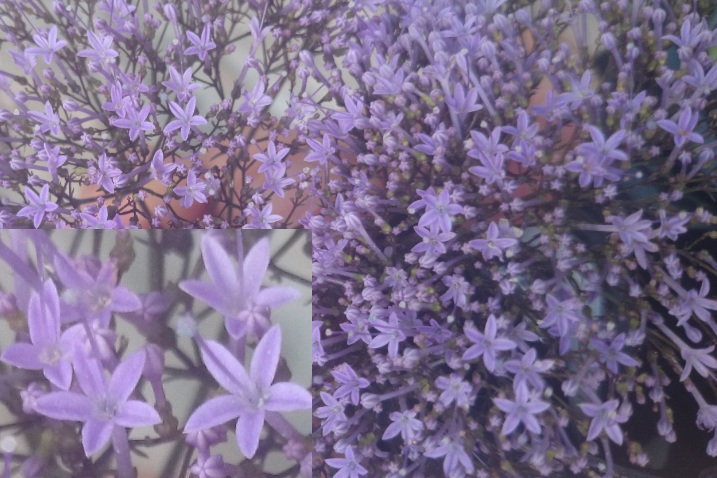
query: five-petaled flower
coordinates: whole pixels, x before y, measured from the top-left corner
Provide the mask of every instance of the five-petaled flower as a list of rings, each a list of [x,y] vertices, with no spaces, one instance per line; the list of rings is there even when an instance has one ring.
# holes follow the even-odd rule
[[[257,450],[261,433],[267,413],[310,409],[312,405],[312,397],[308,391],[296,384],[288,382],[272,383],[277,369],[281,347],[281,332],[279,326],[275,324],[262,338],[257,345],[251,360],[250,368],[248,373],[240,362],[225,348],[217,342],[197,338],[201,349],[203,362],[209,372],[229,394],[213,398],[198,407],[188,419],[184,429],[185,434],[216,426],[238,417],[236,428],[236,437],[239,448],[247,458],[252,458]]]
[[[548,403],[534,398],[530,393],[525,383],[520,383],[515,389],[516,397],[515,401],[502,398],[497,398],[493,399],[496,406],[501,410],[507,414],[501,433],[507,435],[513,432],[518,426],[522,422],[527,430],[537,434],[541,432],[541,427],[538,421],[534,415],[544,412],[551,406]]]
[[[62,48],[67,45],[66,40],[57,40],[57,26],[53,25],[48,31],[46,36],[39,33],[33,35],[33,39],[37,46],[35,47],[28,47],[26,50],[27,53],[37,55],[43,55],[44,60],[47,65],[51,65],[54,54]]]
[[[45,105],[44,114],[33,111],[27,113],[39,123],[39,131],[44,133],[49,131],[52,135],[57,136],[60,134],[60,118],[54,111],[49,101],[46,101]]]
[[[462,357],[463,361],[470,361],[482,356],[484,364],[487,370],[491,372],[495,371],[496,361],[496,352],[511,350],[516,348],[517,344],[509,339],[497,337],[497,325],[495,316],[491,314],[488,318],[486,322],[484,333],[479,332],[472,327],[464,327],[464,333],[474,344],[465,351]]]
[[[197,55],[201,61],[205,60],[208,51],[216,48],[216,44],[211,39],[211,25],[208,23],[204,25],[201,37],[190,31],[186,32],[188,40],[193,44],[184,51],[185,55]]]
[[[143,135],[145,131],[150,132],[154,130],[155,126],[151,121],[147,121],[150,111],[150,106],[148,103],[138,111],[133,107],[128,107],[125,111],[125,117],[115,118],[112,123],[119,128],[129,129],[129,138],[133,141],[137,139],[141,132]]]
[[[656,121],[659,127],[673,135],[675,144],[678,148],[684,146],[687,141],[703,144],[704,139],[701,135],[693,131],[697,124],[699,119],[699,112],[693,112],[688,105],[681,113],[677,122],[666,119]]]
[[[239,257],[243,264],[238,272],[229,266],[233,262],[220,243],[210,235],[204,235],[201,242],[202,258],[212,283],[195,280],[187,280],[180,282],[179,287],[188,294],[205,302],[224,316],[226,329],[232,337],[238,339],[247,335],[257,337],[263,334],[270,327],[269,316],[270,310],[298,298],[298,291],[290,287],[280,286],[261,288],[261,283],[267,271],[270,254],[269,238],[262,238],[249,252],[245,257]]]
[[[191,127],[207,124],[207,120],[200,115],[193,115],[196,108],[196,98],[192,96],[184,109],[177,103],[172,101],[169,102],[170,109],[177,119],[170,121],[166,126],[163,131],[165,135],[177,129],[180,129],[182,140],[187,141]]]
[[[30,204],[22,208],[18,211],[17,216],[22,217],[33,217],[33,224],[35,228],[39,227],[46,213],[55,211],[58,207],[55,203],[51,202],[49,198],[49,185],[46,184],[42,187],[39,195],[34,192],[31,188],[27,187],[25,189],[25,195]]]
[[[360,389],[368,387],[370,382],[366,379],[358,376],[351,366],[346,363],[344,363],[335,370],[331,372],[333,377],[341,384],[333,394],[334,398],[341,398],[346,396],[350,396],[351,401],[354,405],[358,405],[360,401]]]
[[[518,241],[513,238],[500,237],[500,230],[498,226],[494,221],[488,227],[486,239],[475,239],[470,241],[469,244],[474,250],[481,252],[485,260],[489,260],[495,257],[502,261],[503,259],[503,251],[516,245]]]
[[[597,438],[601,433],[604,430],[612,441],[619,445],[623,443],[623,436],[619,424],[627,421],[627,417],[624,416],[617,411],[619,404],[617,400],[613,399],[601,404],[584,403],[580,405],[581,410],[588,416],[593,418],[590,425],[587,436],[587,440],[591,441]]]
[[[155,425],[161,422],[159,414],[149,405],[141,401],[129,399],[141,376],[146,356],[144,349],[129,356],[117,366],[108,382],[98,359],[87,357],[78,349],[74,354],[73,363],[78,383],[82,393],[67,391],[49,393],[37,399],[35,410],[39,413],[54,419],[85,422],[82,428],[82,445],[88,457],[100,450],[109,440],[114,428],[118,426],[130,428]]]

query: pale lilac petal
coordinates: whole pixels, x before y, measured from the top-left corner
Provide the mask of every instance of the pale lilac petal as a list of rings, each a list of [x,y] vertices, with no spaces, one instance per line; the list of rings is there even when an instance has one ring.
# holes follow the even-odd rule
[[[28,326],[32,343],[40,347],[54,343],[57,339],[56,334],[52,334],[46,317],[46,312],[39,295],[33,293],[28,306]]]
[[[179,283],[179,288],[193,297],[206,303],[211,307],[224,314],[225,312],[224,300],[225,296],[216,286],[197,280],[186,280]]]
[[[110,439],[112,430],[114,425],[112,421],[102,421],[94,419],[89,419],[82,428],[82,443],[87,457],[89,457],[101,449]]]
[[[275,308],[295,300],[300,297],[299,291],[291,287],[269,287],[271,288],[266,288],[260,291],[256,297],[255,302],[257,305]]]
[[[141,301],[137,295],[126,288],[118,285],[112,292],[112,297],[111,310],[117,312],[132,312],[141,309],[142,305]]]
[[[239,282],[230,257],[218,241],[211,236],[205,235],[202,239],[201,244],[202,256],[205,267],[216,288],[225,293],[239,290]]]
[[[236,429],[237,442],[240,449],[245,456],[250,459],[254,456],[258,447],[261,432],[263,428],[265,415],[263,409],[250,413],[246,412],[242,413],[237,422]]]
[[[191,433],[223,424],[239,416],[242,411],[240,400],[236,395],[225,395],[210,399],[195,410],[188,419],[184,429],[184,433]]]
[[[244,259],[243,270],[244,275],[243,288],[244,297],[253,297],[257,295],[261,286],[261,283],[266,273],[268,267],[270,255],[270,242],[268,238],[264,237],[258,242],[252,248]]]
[[[217,342],[206,340],[202,345],[201,350],[203,362],[216,381],[229,392],[238,395],[242,394],[244,390],[249,389],[253,386],[243,366],[227,349]]]
[[[401,427],[399,422],[394,421],[387,427],[382,437],[382,440],[388,440],[393,438],[399,434],[401,430]]]
[[[72,377],[72,367],[69,361],[65,360],[60,360],[56,365],[45,367],[44,372],[45,377],[52,383],[61,389],[66,390],[70,388]]]
[[[618,445],[622,445],[623,441],[623,436],[620,428],[618,424],[613,424],[605,428],[605,429],[609,438]]]
[[[130,428],[144,426],[149,426],[161,423],[162,419],[154,408],[143,402],[135,400],[128,400],[118,411],[114,418],[115,423],[121,426]]]
[[[144,367],[146,356],[145,349],[141,349],[128,357],[119,364],[114,371],[110,379],[108,387],[108,395],[114,399],[119,403],[125,402],[129,397],[136,387]]]
[[[77,379],[81,389],[88,396],[100,396],[105,393],[106,385],[106,381],[103,370],[98,360],[86,357],[81,348],[77,347],[74,356],[74,368]]]
[[[42,299],[46,308],[48,309],[50,316],[52,324],[51,324],[54,328],[56,322],[58,330],[59,328],[60,306],[59,297],[56,286],[52,280],[46,280],[43,285],[43,292]]]
[[[494,398],[493,401],[497,407],[498,408],[502,411],[508,413],[512,412],[515,406],[514,402],[511,401],[506,399],[498,398]]]
[[[508,435],[517,428],[520,422],[519,417],[515,414],[509,414],[506,418],[503,426],[501,432],[504,435]]]
[[[84,272],[78,270],[71,262],[71,261],[61,254],[56,254],[54,262],[55,270],[58,276],[64,285],[69,288],[82,289],[88,288],[90,284],[94,282],[92,278]]]
[[[48,417],[60,420],[77,421],[85,421],[91,419],[93,406],[90,399],[83,395],[76,393],[75,392],[53,392],[38,398],[34,409],[39,413]]]
[[[312,398],[310,393],[302,387],[294,383],[286,382],[281,382],[271,386],[269,390],[269,398],[264,406],[266,410],[279,412],[284,411],[289,411],[311,409],[312,405]]]
[[[24,343],[16,343],[10,345],[2,354],[1,360],[14,366],[22,369],[33,370],[38,370],[43,368],[44,366],[39,360],[40,349],[32,344]]]
[[[599,436],[602,430],[603,426],[603,420],[598,418],[594,418],[591,422],[588,432],[587,439],[589,441],[593,440]]]
[[[281,350],[281,332],[278,325],[274,325],[266,333],[258,343],[251,360],[250,371],[250,378],[262,389],[267,389],[273,381],[278,363]]]

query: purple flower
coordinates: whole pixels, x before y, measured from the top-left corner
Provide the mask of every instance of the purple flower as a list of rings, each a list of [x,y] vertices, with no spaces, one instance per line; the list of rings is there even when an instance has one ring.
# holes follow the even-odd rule
[[[455,233],[451,232],[441,232],[437,223],[433,223],[428,229],[421,226],[414,227],[415,231],[423,240],[414,246],[411,250],[411,252],[424,253],[427,255],[438,255],[446,253],[447,249],[444,243],[447,242],[455,237]]]
[[[283,219],[281,215],[272,214],[273,203],[266,204],[260,211],[256,206],[247,208],[243,211],[246,215],[251,217],[251,221],[242,227],[244,229],[271,229],[271,224],[280,220]]]
[[[515,388],[522,383],[528,383],[537,390],[542,390],[546,384],[540,374],[547,372],[554,364],[554,360],[536,360],[537,356],[537,352],[534,348],[530,348],[523,356],[520,360],[509,360],[504,363],[504,368],[508,371],[514,374],[513,383]]]
[[[54,111],[49,101],[46,101],[45,106],[45,112],[44,114],[33,111],[28,111],[28,114],[40,124],[39,131],[44,133],[49,131],[52,135],[57,136],[60,134],[60,118]]]
[[[500,130],[515,137],[513,147],[515,149],[519,148],[526,149],[538,132],[539,127],[537,123],[530,124],[529,116],[525,110],[521,110],[518,114],[517,121],[517,126],[503,126]]]
[[[391,312],[388,323],[378,319],[372,322],[372,326],[381,332],[372,339],[369,345],[369,348],[379,348],[388,345],[389,356],[393,357],[397,356],[399,344],[406,339],[406,337],[399,324],[398,317],[395,312]]]
[[[676,147],[681,147],[688,141],[702,144],[705,141],[701,135],[693,131],[697,124],[699,119],[699,112],[693,112],[688,105],[681,113],[677,123],[671,120],[664,119],[656,121],[659,127],[675,136],[674,140]]]
[[[548,403],[535,399],[530,393],[525,383],[520,383],[516,388],[516,397],[515,401],[501,398],[496,398],[492,400],[499,409],[507,414],[501,433],[507,435],[513,432],[518,426],[522,422],[528,431],[538,434],[541,432],[541,427],[538,421],[534,415],[544,412],[551,406]]]
[[[237,443],[243,454],[248,458],[252,458],[256,452],[267,412],[278,412],[310,409],[312,405],[312,397],[308,391],[296,384],[288,382],[281,382],[272,385],[278,364],[281,347],[281,332],[279,326],[275,324],[262,338],[257,345],[251,360],[249,374],[242,365],[230,352],[217,342],[199,339],[203,361],[209,372],[229,393],[209,400],[197,408],[188,419],[184,429],[185,434],[216,426],[238,417],[236,428]]]
[[[22,208],[18,211],[17,216],[22,217],[33,217],[33,224],[36,229],[39,227],[46,213],[55,211],[58,207],[57,205],[49,200],[49,185],[45,184],[41,189],[39,196],[31,189],[28,187],[25,188],[25,196],[30,204]]]
[[[95,263],[90,267],[79,267],[61,254],[56,254],[54,264],[56,273],[66,288],[63,294],[63,312],[62,321],[65,323],[84,318],[90,323],[96,318],[104,328],[109,323],[112,312],[132,312],[141,308],[142,304],[138,296],[123,286],[116,285],[116,266],[113,261],[108,261],[100,265]]]
[[[330,467],[339,469],[339,471],[334,474],[334,478],[356,478],[365,475],[369,472],[364,467],[359,464],[355,457],[352,447],[347,446],[344,452],[345,458],[332,458],[326,459],[326,462]]]
[[[205,23],[202,33],[201,38],[191,31],[187,31],[186,33],[189,40],[193,45],[189,47],[184,51],[184,55],[197,55],[201,61],[205,60],[208,51],[216,48],[216,44],[211,39],[211,23]]]
[[[54,24],[48,31],[46,36],[39,33],[33,35],[33,39],[38,47],[28,47],[25,52],[36,55],[43,55],[44,60],[47,65],[51,65],[54,54],[62,48],[67,45],[67,42],[63,40],[57,40],[57,28]]]
[[[289,153],[290,149],[288,148],[283,148],[277,152],[274,141],[269,141],[267,152],[254,154],[253,158],[262,163],[258,170],[259,173],[263,173],[268,170],[273,169],[279,169],[282,165],[282,160]]]
[[[360,401],[360,389],[368,387],[370,382],[367,379],[358,377],[358,376],[351,366],[346,363],[344,363],[335,370],[331,372],[332,376],[342,385],[332,394],[336,398],[341,398],[350,395],[351,401],[354,405],[358,405]]]
[[[354,128],[362,129],[367,126],[368,122],[367,118],[363,114],[363,103],[362,98],[355,100],[353,98],[347,91],[343,97],[346,112],[334,112],[331,117],[338,122],[339,126],[343,132],[347,133]]]
[[[446,105],[458,114],[461,119],[468,113],[478,111],[484,108],[478,103],[478,92],[476,87],[472,88],[466,93],[462,83],[457,83],[454,88],[454,92],[452,96],[446,98]]]
[[[435,223],[440,227],[441,231],[447,233],[452,231],[451,217],[463,211],[463,209],[460,205],[452,203],[448,192],[445,188],[437,196],[433,187],[427,190],[417,190],[417,194],[422,198],[410,204],[408,210],[409,214],[415,213],[416,211],[425,207],[425,211],[419,220],[418,225],[422,227],[430,226]]]
[[[593,141],[590,143],[583,143],[578,148],[584,155],[593,156],[599,159],[600,162],[605,162],[609,164],[612,160],[626,161],[629,159],[627,154],[618,149],[625,136],[625,130],[619,130],[614,133],[606,140],[601,130],[595,126],[589,125],[588,130]]]
[[[469,157],[483,161],[497,162],[496,156],[504,154],[508,151],[508,147],[500,142],[500,136],[502,131],[502,127],[495,127],[492,131],[489,137],[478,131],[470,131],[471,137],[473,141],[473,147],[466,153]]]
[[[331,140],[328,134],[324,133],[322,143],[312,139],[307,139],[307,143],[312,151],[303,159],[307,162],[319,161],[319,165],[325,165],[330,158],[334,157],[335,150],[331,145]]]
[[[643,269],[647,269],[647,259],[644,251],[655,252],[660,248],[655,244],[648,241],[654,236],[654,232],[651,227],[651,221],[647,220],[641,220],[643,210],[641,209],[625,218],[617,216],[609,216],[605,219],[612,223],[621,239],[628,249],[628,253],[634,252],[636,258],[638,263]]]
[[[709,298],[710,284],[709,280],[705,278],[701,283],[700,292],[693,289],[680,294],[682,300],[674,307],[670,309],[670,313],[678,318],[678,325],[682,325],[694,314],[701,320],[708,323],[712,321],[712,317],[709,310],[717,310],[717,301]]]
[[[107,36],[101,33],[98,35],[88,29],[87,35],[91,48],[82,50],[77,53],[77,56],[89,58],[94,61],[102,65],[113,62],[118,55],[116,51],[111,48],[112,40],[112,36]]]
[[[600,355],[601,362],[604,362],[609,370],[616,374],[618,373],[618,363],[630,367],[635,367],[639,365],[639,362],[626,353],[622,352],[622,350],[625,344],[625,334],[621,333],[614,338],[608,346],[604,341],[597,339],[591,339],[590,343],[592,348],[596,350]]]
[[[114,428],[119,426],[129,428],[154,425],[162,422],[159,414],[149,405],[143,402],[129,399],[140,378],[145,360],[145,353],[143,349],[124,360],[117,366],[108,383],[99,362],[94,359],[85,357],[83,353],[76,353],[73,360],[76,376],[82,393],[70,392],[53,392],[39,398],[35,406],[36,412],[54,419],[85,422],[82,428],[82,442],[85,452],[88,457],[100,450],[109,440]]]
[[[182,206],[185,208],[189,208],[195,200],[199,203],[207,203],[206,188],[206,182],[197,179],[196,173],[192,170],[190,170],[187,176],[186,186],[175,187],[174,192],[180,197],[182,197]]]
[[[271,97],[264,94],[265,90],[265,82],[262,80],[258,80],[250,94],[247,90],[242,95],[245,101],[240,104],[237,112],[248,114],[250,118],[254,118],[260,114],[263,107],[271,105],[273,101]]]
[[[167,185],[171,180],[172,175],[178,166],[174,163],[164,164],[164,153],[160,148],[153,156],[151,164],[151,171],[152,177]]]
[[[495,316],[491,314],[488,318],[486,322],[484,333],[481,333],[471,327],[464,327],[464,333],[474,344],[465,351],[462,357],[463,361],[471,361],[483,355],[483,361],[485,366],[488,371],[493,372],[495,369],[496,352],[511,350],[516,348],[517,344],[509,339],[497,337],[497,326]]]
[[[322,435],[325,436],[335,430],[338,431],[344,426],[347,419],[344,412],[345,406],[333,396],[325,392],[320,392],[320,396],[326,406],[316,408],[314,415],[317,417],[323,419],[322,426]]]
[[[110,101],[104,103],[102,106],[103,110],[115,112],[120,118],[125,118],[127,109],[132,108],[132,101],[130,97],[124,95],[123,87],[120,81],[115,81],[110,90]]]
[[[386,429],[382,437],[382,440],[389,440],[396,436],[400,433],[403,440],[407,443],[419,437],[424,428],[424,426],[422,422],[416,418],[417,413],[411,410],[407,410],[402,412],[392,412],[388,417],[393,421]]]
[[[286,176],[286,165],[280,163],[278,166],[270,169],[265,172],[265,181],[262,187],[268,191],[272,191],[280,197],[285,197],[284,189],[289,186],[295,183],[295,180]]]
[[[129,129],[129,138],[133,141],[137,139],[140,133],[144,134],[145,130],[149,132],[154,131],[155,127],[153,123],[147,120],[150,110],[150,105],[146,104],[140,111],[133,107],[129,107],[125,110],[126,116],[124,117],[114,119],[113,122],[114,126],[125,129]]]
[[[465,450],[462,442],[458,439],[452,440],[444,436],[440,445],[435,448],[425,452],[424,456],[431,458],[437,458],[444,457],[443,470],[446,477],[458,476],[462,476],[466,473],[472,473],[475,469],[472,460]]]
[[[472,387],[468,382],[464,381],[460,375],[456,374],[451,374],[449,378],[442,376],[438,377],[435,381],[435,385],[441,390],[443,390],[438,400],[446,407],[455,401],[457,406],[466,409],[470,406],[469,399]]]
[[[59,178],[56,170],[65,163],[67,159],[67,155],[60,155],[60,146],[52,147],[49,143],[45,143],[42,150],[38,153],[38,157],[42,160],[46,161],[48,169],[54,183],[59,183]]]
[[[60,333],[60,304],[56,286],[51,280],[46,280],[40,295],[33,293],[28,307],[28,323],[31,343],[20,342],[9,345],[2,354],[2,360],[20,368],[34,370],[42,370],[46,378],[53,384],[61,389],[68,390],[72,377],[71,357],[73,344],[67,333]]]
[[[583,317],[581,311],[583,304],[578,298],[571,298],[561,301],[551,294],[547,294],[546,299],[548,310],[546,315],[538,325],[543,328],[557,327],[559,336],[565,336],[568,332],[573,323],[581,321]]]
[[[188,294],[205,302],[224,316],[226,329],[232,337],[237,339],[245,336],[256,337],[264,333],[270,326],[269,317],[270,310],[296,299],[299,294],[294,288],[282,286],[278,287],[260,288],[267,270],[270,256],[270,247],[268,238],[261,239],[249,252],[243,260],[242,268],[238,271],[233,268],[231,259],[219,242],[211,236],[205,235],[202,239],[201,246],[203,261],[212,283],[195,280],[187,280],[180,282],[179,287]]]
[[[111,194],[115,192],[115,179],[122,175],[122,171],[117,166],[115,162],[104,153],[97,159],[96,177],[94,177],[94,183],[100,186]]]
[[[709,369],[717,370],[717,359],[711,355],[716,346],[712,345],[704,349],[694,349],[687,347],[681,347],[681,355],[686,363],[680,378],[680,381],[684,381],[689,375],[693,367],[702,377],[713,377],[713,375]]]
[[[178,98],[182,101],[188,101],[192,96],[192,92],[197,89],[202,88],[199,84],[191,82],[192,76],[192,68],[188,67],[181,75],[171,64],[169,67],[170,80],[163,81],[162,84],[176,93]]]
[[[588,431],[587,440],[591,441],[598,437],[604,429],[611,441],[619,445],[623,443],[623,436],[619,424],[627,421],[627,417],[623,416],[617,412],[619,402],[613,399],[599,405],[595,404],[585,403],[579,405],[582,411],[588,416],[593,418]]]
[[[193,126],[197,126],[207,124],[207,120],[200,115],[193,115],[196,108],[196,98],[192,97],[188,102],[184,109],[178,104],[172,101],[169,102],[170,109],[177,119],[173,120],[167,124],[163,131],[165,135],[177,129],[181,129],[181,136],[184,141],[187,141],[190,129]]]
[[[491,222],[487,231],[487,239],[476,239],[469,241],[469,245],[475,250],[481,252],[485,260],[489,260],[496,256],[503,262],[503,251],[516,245],[518,241],[513,238],[501,238],[499,227],[495,222]]]
[[[81,213],[81,218],[85,221],[87,225],[86,229],[113,229],[117,228],[117,221],[108,219],[108,210],[106,205],[103,205],[99,210],[95,216],[86,212]]]
[[[569,82],[571,83],[572,91],[564,93],[559,96],[561,100],[569,103],[570,108],[575,109],[581,105],[586,100],[595,95],[594,89],[590,86],[591,80],[591,73],[590,69],[586,69],[579,82],[573,77],[569,75]]]

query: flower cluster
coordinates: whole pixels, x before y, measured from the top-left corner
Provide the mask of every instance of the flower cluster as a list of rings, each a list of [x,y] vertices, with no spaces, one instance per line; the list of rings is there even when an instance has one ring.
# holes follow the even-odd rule
[[[338,42],[349,47],[343,56],[324,55],[323,73],[311,72],[331,93],[331,103],[318,94],[300,102],[323,112],[323,117],[298,125],[325,173],[321,210],[303,221],[313,231],[315,476],[479,476],[550,476],[569,470],[580,476],[617,476],[620,468],[645,465],[652,458],[639,430],[647,428],[668,443],[700,437],[702,453],[717,456],[717,423],[714,419],[717,327],[713,280],[717,280],[714,132],[717,29],[709,2],[410,1],[389,1],[379,10],[369,2],[354,2],[352,16],[323,43],[325,52]],[[673,424],[679,411],[673,398],[681,392],[700,412],[685,419],[693,423],[694,436],[678,437]]]
[[[282,347],[282,328],[271,323],[272,309],[300,298],[299,290],[288,285],[287,277],[270,256],[269,236],[261,236],[246,254],[241,233],[232,238],[237,255],[227,253],[229,235],[199,235],[177,232],[162,236],[122,231],[97,235],[96,252],[105,241],[115,245],[107,259],[96,253],[82,257],[66,251],[90,249],[78,234],[49,235],[43,231],[17,231],[0,234],[0,266],[3,272],[1,317],[14,331],[14,339],[3,345],[0,355],[3,382],[2,403],[16,420],[5,426],[20,454],[4,448],[7,477],[12,465],[19,462],[22,477],[64,476],[68,469],[74,475],[134,478],[138,452],[153,459],[154,472],[166,476],[242,476],[250,470],[262,470],[265,464],[295,476],[310,477],[310,441],[283,412],[302,410],[308,419],[312,399],[310,392],[293,380],[298,367],[289,368]],[[200,281],[202,268],[197,266],[189,279],[189,261],[175,282],[163,277],[164,258],[183,242],[188,257],[193,253],[192,241],[201,241],[201,261],[213,284]],[[136,281],[135,241],[154,244],[142,254],[150,253],[152,289],[139,295],[126,286],[128,277]],[[164,463],[154,447],[169,446],[187,456],[181,470],[174,459]],[[230,339],[222,332],[216,341],[207,327],[223,314]],[[284,284],[263,288],[262,284],[270,265]],[[236,420],[235,437],[220,449],[216,449],[228,440],[225,423]],[[229,393],[208,398],[208,392],[222,389]],[[201,385],[192,405],[191,388]],[[305,235],[298,231],[287,247]],[[277,452],[286,458],[282,461],[267,455]],[[44,445],[33,446],[41,433]]]
[[[0,4],[0,42],[12,60],[0,66],[0,183],[4,191],[0,227],[112,228],[129,227],[229,227],[268,228],[272,225],[296,224],[300,212],[310,200],[306,192],[316,173],[285,157],[289,150],[279,144],[291,146],[294,151],[315,149],[314,142],[296,144],[291,122],[311,112],[285,107],[278,94],[286,89],[299,97],[312,88],[305,82],[308,72],[299,59],[299,52],[318,53],[321,43],[311,37],[332,19],[331,12],[340,8],[327,1],[323,6],[296,1],[274,3],[218,1],[132,3],[126,0],[100,0],[94,9],[63,0],[28,4],[21,12],[13,3]],[[328,154],[322,148],[316,155]]]

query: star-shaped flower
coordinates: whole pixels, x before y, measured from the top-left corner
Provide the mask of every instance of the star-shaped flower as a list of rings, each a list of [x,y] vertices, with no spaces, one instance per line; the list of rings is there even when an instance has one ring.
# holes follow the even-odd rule
[[[55,285],[51,280],[47,280],[44,284],[40,295],[33,293],[28,306],[28,323],[31,343],[19,342],[12,344],[6,348],[2,355],[2,360],[19,368],[33,370],[42,370],[46,378],[53,384],[61,389],[68,390],[72,377],[72,368],[70,360],[72,351],[72,341],[67,333],[60,333],[60,305],[58,293]]]
[[[49,185],[45,184],[42,188],[39,195],[34,192],[31,188],[27,187],[25,189],[25,195],[30,204],[24,207],[18,211],[17,216],[22,217],[33,217],[33,224],[36,229],[40,226],[44,217],[45,213],[55,211],[58,207],[57,205],[49,200]]]
[[[539,434],[541,430],[540,424],[534,416],[547,410],[551,406],[547,403],[536,399],[530,396],[527,386],[522,382],[516,389],[516,400],[512,401],[507,399],[499,398],[492,399],[496,406],[501,410],[507,414],[501,433],[507,435],[513,432],[521,422],[525,425],[526,429],[534,433]]]
[[[489,260],[497,256],[502,262],[503,258],[503,251],[517,244],[517,240],[513,238],[501,238],[499,227],[494,221],[488,227],[486,239],[475,239],[470,241],[469,245],[474,249],[481,252],[485,260]]]
[[[57,136],[60,134],[60,118],[54,111],[49,101],[46,101],[45,105],[44,114],[34,111],[30,111],[27,113],[40,124],[39,129],[40,132],[44,133],[49,131],[52,135]]]
[[[482,355],[484,364],[491,373],[495,370],[495,360],[497,351],[502,351],[511,350],[517,347],[516,343],[509,339],[497,337],[497,327],[496,320],[494,315],[490,315],[485,326],[485,333],[481,333],[471,327],[467,327],[463,330],[466,335],[474,344],[465,351],[462,358],[465,361],[469,361],[479,357]]]
[[[165,135],[177,129],[180,129],[182,140],[187,141],[191,127],[207,124],[207,120],[200,115],[193,115],[196,108],[196,98],[192,97],[188,102],[184,110],[178,103],[171,101],[169,103],[170,109],[177,119],[170,121],[164,129]]]
[[[205,302],[224,316],[226,329],[233,338],[240,338],[246,335],[256,337],[264,333],[270,327],[269,316],[270,310],[298,298],[299,294],[294,288],[280,286],[261,289],[261,284],[268,268],[270,253],[269,238],[262,238],[243,259],[242,267],[238,271],[233,267],[231,258],[219,242],[211,236],[205,234],[201,242],[202,257],[211,282],[209,283],[197,280],[184,280],[178,286],[188,294]]]
[[[191,31],[187,31],[187,37],[192,44],[192,45],[184,51],[185,55],[197,55],[201,61],[205,60],[208,51],[216,48],[216,44],[210,39],[211,33],[211,25],[207,22],[203,29],[201,38]]]
[[[82,442],[85,452],[88,457],[100,450],[110,439],[114,427],[135,427],[156,425],[162,421],[159,415],[149,404],[136,400],[128,400],[136,387],[143,369],[146,355],[143,349],[124,360],[116,368],[108,382],[100,364],[96,359],[87,357],[81,352],[76,352],[73,360],[76,376],[82,393],[72,392],[53,392],[38,398],[34,409],[39,413],[54,419],[85,422],[82,428]]]
[[[627,417],[623,416],[617,412],[619,402],[613,399],[599,405],[588,403],[580,404],[581,410],[588,416],[593,418],[588,431],[587,440],[590,441],[598,437],[604,429],[612,441],[619,445],[623,444],[623,436],[619,424],[627,421]]]
[[[297,384],[286,382],[272,384],[279,360],[281,345],[281,332],[279,326],[275,324],[259,342],[252,357],[248,375],[242,364],[225,348],[217,342],[198,339],[201,348],[203,361],[210,373],[229,393],[209,400],[197,408],[188,419],[184,432],[189,433],[202,429],[216,426],[238,417],[236,428],[237,443],[243,454],[248,458],[252,458],[256,452],[265,419],[266,413],[310,409],[312,405],[312,398],[309,392]]]
[[[33,39],[37,46],[38,47],[28,47],[26,50],[27,53],[38,55],[43,55],[43,58],[46,64],[50,65],[53,59],[53,55],[67,44],[67,42],[63,40],[57,40],[57,27],[53,25],[48,32],[46,37],[40,33],[33,35]]]
[[[129,138],[133,141],[137,139],[140,133],[149,132],[154,131],[155,127],[151,121],[147,121],[150,111],[150,106],[148,103],[137,112],[136,108],[128,107],[125,111],[125,117],[114,119],[113,124],[117,127],[125,129],[129,129]]]
[[[193,170],[190,170],[187,177],[187,181],[185,186],[180,186],[175,188],[174,191],[178,196],[182,197],[182,206],[186,208],[190,207],[194,201],[201,203],[207,203],[206,190],[206,182],[197,179],[196,174]]]

